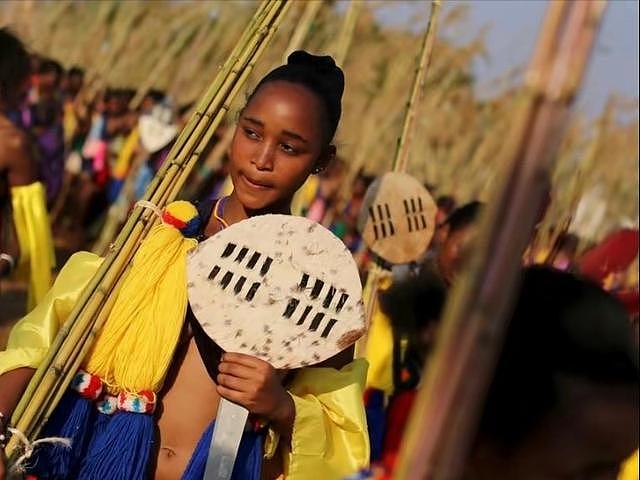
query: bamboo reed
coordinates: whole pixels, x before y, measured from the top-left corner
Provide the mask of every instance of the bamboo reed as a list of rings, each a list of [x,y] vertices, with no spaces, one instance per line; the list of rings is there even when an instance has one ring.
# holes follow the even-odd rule
[[[212,177],[216,169],[221,166],[223,157],[227,154],[235,133],[235,125],[228,125],[208,157],[204,161],[202,167],[196,174],[191,182],[184,182],[189,184],[184,193],[186,198],[197,198],[201,192],[203,187]]]
[[[421,50],[419,62],[414,78],[414,82],[410,97],[407,104],[407,108],[402,133],[398,140],[396,154],[392,166],[392,170],[402,172],[406,170],[410,144],[413,133],[418,104],[421,96],[424,89],[424,85],[432,54],[437,30],[437,21],[438,15],[441,5],[441,0],[433,0],[431,4],[431,11]]]
[[[481,222],[478,244],[467,273],[460,278],[449,300],[425,382],[421,387],[413,410],[395,478],[402,479],[413,478],[448,479],[459,478],[462,473],[477,421],[506,326],[505,319],[516,292],[521,258],[534,226],[536,212],[542,200],[544,181],[568,119],[568,110],[582,78],[604,8],[605,2],[563,2],[550,2],[540,39],[528,73],[520,111],[514,119],[511,136],[507,140],[502,151],[505,174]]]
[[[324,3],[324,0],[307,0],[304,10],[301,16],[288,45],[284,52],[282,63],[286,63],[287,58],[292,52],[301,48],[305,39],[306,38],[317,15]]]
[[[67,386],[63,383],[77,368],[91,343],[87,332],[97,331],[107,316],[109,309],[103,307],[113,301],[111,293],[122,275],[140,240],[140,235],[151,223],[139,208],[134,211],[117,240],[114,248],[90,283],[55,342],[43,365],[38,371],[14,414],[13,422],[30,437],[42,426],[39,420],[55,407],[54,400],[61,395],[60,391]],[[224,92],[237,93],[240,85],[234,85],[234,81],[247,79],[242,70],[255,64],[255,56],[262,53],[276,26],[280,23],[289,3],[285,0],[266,0],[261,5],[234,52],[200,102],[201,106],[180,136],[174,149],[181,157],[167,162],[161,173],[150,186],[145,197],[166,201],[175,190],[173,180],[192,156],[186,151],[182,153],[183,148],[193,150],[199,140],[191,137],[207,138],[207,127],[214,116],[221,120],[211,109],[224,109]],[[12,452],[16,445],[9,445],[8,453]]]
[[[337,65],[342,66],[346,59],[351,43],[353,39],[357,22],[362,6],[362,0],[351,0],[335,45],[333,49],[333,53],[334,59]]]

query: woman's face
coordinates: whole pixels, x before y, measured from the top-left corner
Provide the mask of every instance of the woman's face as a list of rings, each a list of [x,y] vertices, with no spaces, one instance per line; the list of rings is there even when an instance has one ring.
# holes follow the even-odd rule
[[[324,164],[328,156],[326,148],[324,106],[315,94],[303,86],[285,81],[274,81],[262,85],[242,112],[238,122],[231,147],[229,168],[234,186],[234,193],[242,205],[248,210],[257,211],[276,205],[287,205],[315,167]]]

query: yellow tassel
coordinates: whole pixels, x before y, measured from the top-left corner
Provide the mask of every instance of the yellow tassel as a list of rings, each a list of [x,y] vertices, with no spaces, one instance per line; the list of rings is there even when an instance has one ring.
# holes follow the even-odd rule
[[[195,240],[186,238],[175,228],[164,223],[153,228],[147,238],[140,247],[133,260],[132,268],[124,282],[112,311],[103,329],[98,336],[86,363],[86,370],[103,378],[112,394],[118,391],[137,392],[147,390],[160,391],[179,339],[185,316],[188,298],[187,294],[186,253],[198,244]]]

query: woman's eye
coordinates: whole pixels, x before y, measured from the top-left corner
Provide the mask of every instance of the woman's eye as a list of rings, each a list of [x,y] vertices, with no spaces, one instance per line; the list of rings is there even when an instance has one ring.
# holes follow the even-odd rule
[[[297,153],[296,149],[292,146],[288,144],[281,144],[281,149],[286,153],[291,155],[295,155]]]
[[[247,137],[253,139],[259,139],[259,135],[254,131],[253,130],[248,128],[244,128],[244,132]]]

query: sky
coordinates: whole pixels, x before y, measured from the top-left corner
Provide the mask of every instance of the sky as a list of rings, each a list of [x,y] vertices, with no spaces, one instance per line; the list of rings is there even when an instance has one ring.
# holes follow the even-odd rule
[[[546,7],[546,0],[444,0],[443,5],[444,13],[455,5],[463,4],[469,7],[469,18],[459,29],[440,32],[450,41],[464,41],[485,27],[489,28],[486,39],[488,59],[479,59],[474,66],[474,72],[478,81],[479,93],[491,91],[487,88],[491,81],[518,65],[525,66],[532,52]],[[610,92],[618,92],[628,97],[637,99],[639,86],[638,71],[639,67],[638,24],[639,7],[638,0],[610,0],[583,86],[576,104],[577,109],[589,115],[595,115],[601,111]],[[405,1],[397,0],[389,2],[384,8],[377,9],[379,18],[391,25],[410,25],[412,19],[418,18],[415,28],[424,28],[430,2],[421,0]]]

